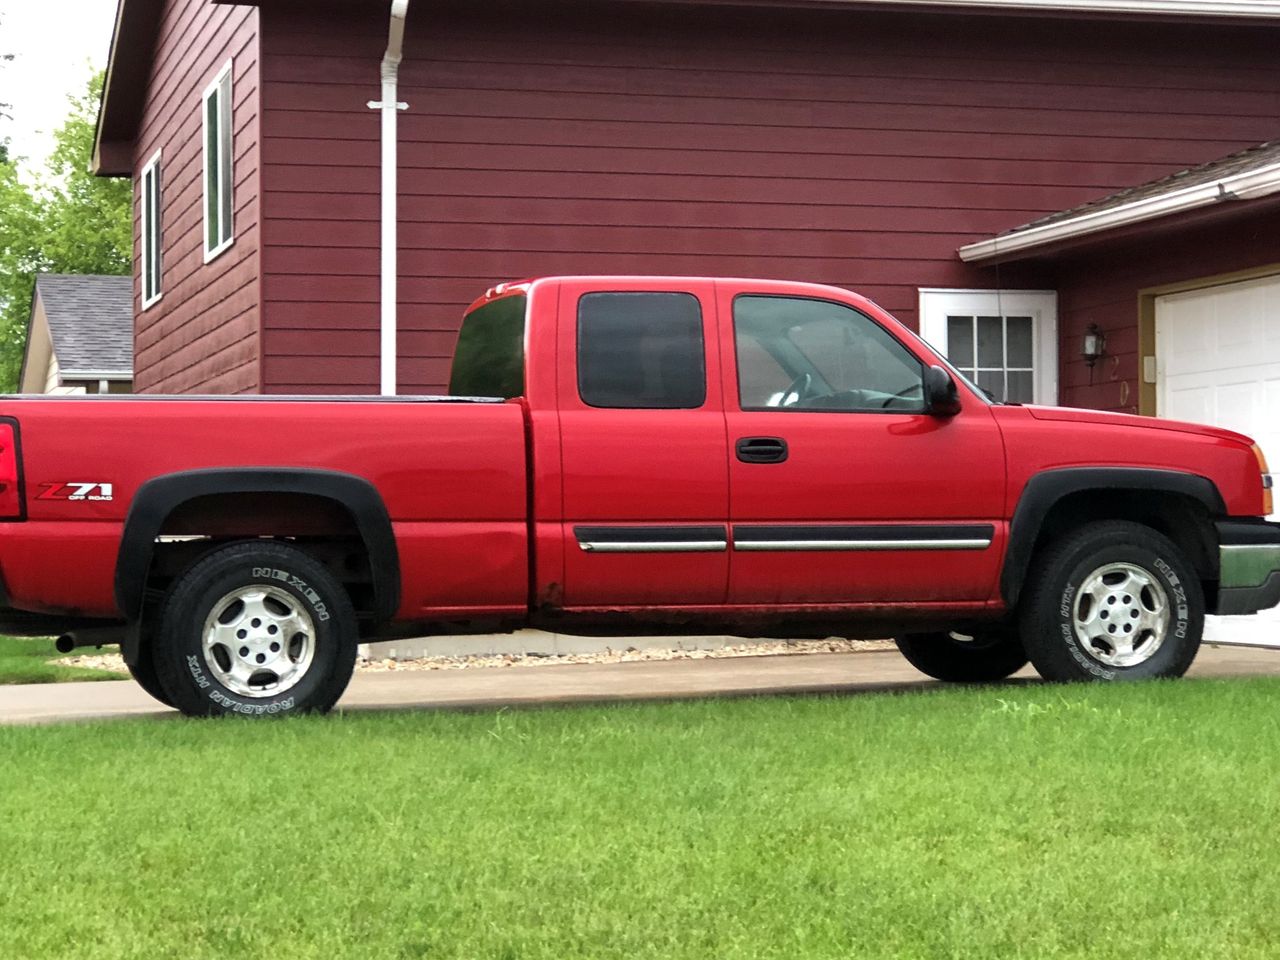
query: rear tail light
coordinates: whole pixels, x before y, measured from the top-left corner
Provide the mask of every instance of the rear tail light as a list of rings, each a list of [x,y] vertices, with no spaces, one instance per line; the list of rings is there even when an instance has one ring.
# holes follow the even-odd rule
[[[0,520],[20,520],[25,518],[21,465],[17,422],[9,418],[0,419]]]

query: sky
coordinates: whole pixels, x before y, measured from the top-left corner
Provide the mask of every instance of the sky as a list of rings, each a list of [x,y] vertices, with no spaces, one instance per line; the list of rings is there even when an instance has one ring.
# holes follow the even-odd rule
[[[0,0],[0,54],[15,54],[15,60],[0,64],[0,102],[9,103],[12,120],[0,117],[0,137],[10,140],[10,154],[41,164],[53,147],[52,134],[68,112],[67,95],[82,93],[93,70],[105,68],[109,52],[117,0]]]

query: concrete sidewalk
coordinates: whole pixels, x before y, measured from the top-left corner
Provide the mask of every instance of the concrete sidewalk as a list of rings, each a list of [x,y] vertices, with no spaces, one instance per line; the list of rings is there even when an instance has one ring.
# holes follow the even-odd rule
[[[916,672],[896,651],[712,659],[376,673],[357,674],[338,708],[343,710],[483,708],[511,705],[823,692],[859,693],[928,687],[935,683]],[[0,686],[0,723],[26,724],[136,716],[177,716],[176,712],[160,706],[131,681]],[[1280,676],[1280,651],[1224,647],[1204,647],[1191,671],[1192,677]],[[1032,679],[1036,674],[1027,668],[1017,677]]]

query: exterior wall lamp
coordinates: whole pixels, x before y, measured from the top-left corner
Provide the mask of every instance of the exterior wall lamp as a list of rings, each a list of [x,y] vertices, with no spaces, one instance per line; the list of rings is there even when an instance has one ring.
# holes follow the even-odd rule
[[[1091,369],[1099,359],[1105,355],[1106,345],[1106,336],[1099,328],[1096,323],[1090,323],[1083,338],[1083,342],[1081,354],[1086,364]]]

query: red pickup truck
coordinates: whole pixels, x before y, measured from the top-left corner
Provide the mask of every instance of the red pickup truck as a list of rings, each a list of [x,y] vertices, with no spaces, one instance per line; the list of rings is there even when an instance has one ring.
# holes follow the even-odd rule
[[[914,666],[944,681],[998,681],[1030,662],[1052,681],[1180,676],[1197,653],[1205,613],[1249,613],[1280,603],[1280,525],[1271,525],[1270,474],[1249,438],[1211,427],[1080,410],[997,404],[875,303],[841,289],[801,283],[664,277],[556,277],[495,286],[466,311],[446,398],[9,397],[0,428],[0,632],[60,635],[60,648],[118,642],[135,677],[152,695],[186,713],[267,715],[330,708],[347,686],[359,640],[532,626],[589,634],[708,632],[758,636],[893,636]]]

